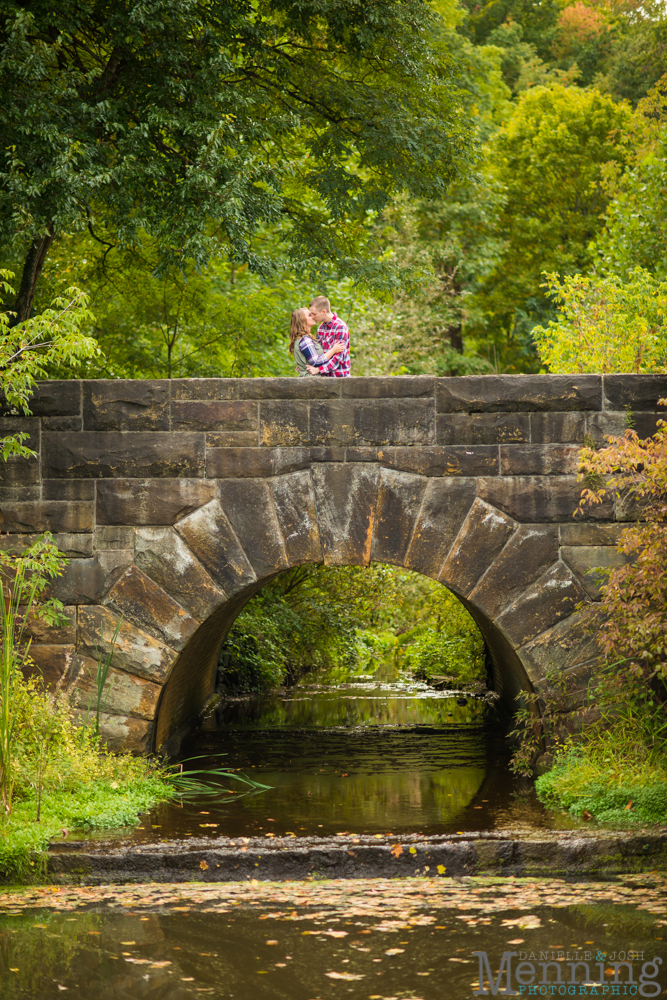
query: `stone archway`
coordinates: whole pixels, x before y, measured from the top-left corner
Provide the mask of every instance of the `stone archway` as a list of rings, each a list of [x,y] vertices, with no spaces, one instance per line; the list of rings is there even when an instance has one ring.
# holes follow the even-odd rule
[[[109,607],[127,616],[141,606],[150,614],[160,614],[149,591],[156,585],[182,612],[184,620],[175,625],[180,635],[190,632],[167,672],[156,709],[152,745],[163,749],[188,728],[213,693],[220,645],[237,614],[262,585],[281,571],[306,563],[367,565],[371,561],[392,563],[439,580],[460,598],[479,626],[491,654],[496,689],[509,704],[520,690],[538,687],[546,666],[540,648],[558,639],[559,624],[567,622],[569,664],[590,658],[590,641],[577,635],[575,606],[587,596],[573,573],[559,558],[558,525],[523,525],[475,495],[473,484],[457,479],[432,479],[370,465],[324,465],[267,480],[244,479],[219,482],[219,495],[169,528],[137,528],[135,561],[109,594]]]

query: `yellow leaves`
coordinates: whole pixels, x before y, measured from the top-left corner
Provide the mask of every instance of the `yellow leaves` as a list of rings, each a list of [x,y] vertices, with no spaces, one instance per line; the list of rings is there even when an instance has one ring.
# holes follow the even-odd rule
[[[397,843],[393,845],[390,852],[394,857],[398,858],[403,852],[403,846]]]
[[[201,860],[199,864],[199,868],[204,871],[208,870],[209,866],[207,862],[205,860]]]
[[[412,845],[409,849],[409,853],[413,855],[415,855],[417,852],[416,848],[413,846]]]
[[[437,871],[439,875],[444,875],[446,871],[446,866],[439,864],[437,867]]]

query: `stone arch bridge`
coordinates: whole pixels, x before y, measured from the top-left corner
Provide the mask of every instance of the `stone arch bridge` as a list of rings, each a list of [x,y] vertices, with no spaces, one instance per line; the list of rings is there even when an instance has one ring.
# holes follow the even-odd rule
[[[240,609],[273,575],[303,563],[367,565],[371,560],[397,564],[440,581],[460,598],[476,620],[492,656],[495,687],[509,703],[521,689],[540,690],[549,663],[584,679],[595,667],[596,649],[578,604],[597,599],[595,580],[586,571],[615,562],[618,533],[632,513],[611,501],[574,520],[580,487],[576,480],[578,447],[633,425],[643,437],[655,431],[659,397],[667,396],[667,376],[585,375],[314,379],[187,379],[143,381],[52,381],[38,384],[29,419],[5,413],[1,432],[28,430],[35,459],[11,460],[1,468],[2,545],[15,550],[47,528],[71,560],[52,590],[65,603],[67,625],[53,629],[31,622],[33,659],[49,683],[71,685],[75,702],[84,711],[95,687],[96,658],[121,620],[102,730],[112,746],[135,750],[172,749],[214,693],[216,666],[222,640]]]

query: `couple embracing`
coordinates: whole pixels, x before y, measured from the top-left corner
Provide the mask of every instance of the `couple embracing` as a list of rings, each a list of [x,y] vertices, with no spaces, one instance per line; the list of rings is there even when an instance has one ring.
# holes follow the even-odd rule
[[[331,311],[329,300],[323,296],[317,296],[310,303],[309,308],[300,308],[294,311],[291,318],[289,351],[294,357],[299,376],[350,377],[350,353],[349,330],[346,324]],[[311,334],[312,328],[317,325],[318,329],[314,338]]]

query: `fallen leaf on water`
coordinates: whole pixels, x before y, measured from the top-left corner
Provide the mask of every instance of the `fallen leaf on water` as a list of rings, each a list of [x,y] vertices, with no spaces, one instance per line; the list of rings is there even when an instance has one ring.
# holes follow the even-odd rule
[[[181,981],[188,982],[190,982],[194,981],[194,977],[181,977]]]
[[[507,943],[511,945],[518,945],[524,943],[524,939],[513,939],[507,942]]]
[[[501,920],[501,925],[505,927],[510,927],[515,926],[524,929],[535,929],[542,926],[539,916],[535,915],[526,915],[518,918]]]
[[[586,821],[588,821],[592,819],[592,815],[588,810],[584,810],[582,814],[582,818]]]
[[[395,857],[399,857],[403,853],[403,849],[402,845],[397,843],[392,846],[390,853]]]
[[[270,939],[272,940],[268,940],[264,943],[267,945],[277,945],[278,943],[278,941],[274,939]]]
[[[120,941],[121,945],[125,946],[129,946],[136,945],[136,943],[133,939],[132,941]],[[101,932],[87,932],[90,933],[94,934],[98,934]]]
[[[385,951],[384,954],[388,956],[392,956],[404,953],[405,949],[403,948],[393,948]]]
[[[165,960],[163,961],[155,961],[151,963],[151,968],[162,968],[171,965],[171,961]]]
[[[220,823],[200,823],[199,825],[201,828],[214,827],[218,827]]]
[[[359,980],[365,977],[362,975],[350,973],[327,972],[324,976],[334,979],[349,981]]]

